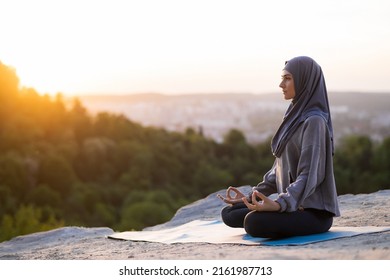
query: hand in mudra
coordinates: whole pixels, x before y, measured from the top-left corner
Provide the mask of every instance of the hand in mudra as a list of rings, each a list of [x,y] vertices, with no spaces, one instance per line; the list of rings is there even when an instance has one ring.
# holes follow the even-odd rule
[[[252,192],[252,199],[250,203],[247,198],[243,196],[242,201],[244,202],[248,209],[256,211],[279,211],[280,209],[280,204],[269,198],[257,191]]]
[[[226,191],[226,197],[221,196],[223,195],[218,194],[217,197],[218,197],[226,203],[231,204],[242,203],[245,196],[242,192],[240,192],[237,188],[230,186]]]

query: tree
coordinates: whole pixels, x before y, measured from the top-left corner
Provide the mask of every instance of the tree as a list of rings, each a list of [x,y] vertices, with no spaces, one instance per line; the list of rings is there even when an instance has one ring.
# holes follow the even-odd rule
[[[121,230],[130,230],[132,229],[139,230],[145,227],[163,223],[170,219],[174,212],[174,202],[170,195],[167,192],[159,190],[156,190],[148,192],[137,191],[129,193],[127,198],[124,203],[121,214],[121,221],[118,227]]]
[[[216,191],[227,187],[234,181],[232,175],[227,171],[219,168],[204,161],[195,172],[194,177],[194,185],[197,187],[191,191],[197,191],[197,197],[203,197],[211,193]]]
[[[2,122],[4,122],[4,118],[8,116],[11,111],[12,113],[19,93],[19,79],[16,73],[15,69],[5,65],[0,61],[0,115]]]
[[[26,206],[22,205],[14,215],[4,214],[1,220],[0,241],[6,240],[14,236],[22,235],[40,231],[43,231],[63,226],[64,225],[63,221],[56,219],[52,213],[46,213],[46,217],[44,212],[41,208],[37,208],[31,205]]]
[[[0,157],[0,184],[8,187],[11,192],[11,195],[21,201],[23,201],[26,190],[29,187],[27,169],[25,165],[24,161],[20,156],[15,153],[10,152],[6,154],[1,156]]]
[[[380,189],[389,188],[390,186],[390,137],[388,137],[383,140],[381,144],[377,146],[374,150],[373,161],[373,166],[372,170],[375,170],[375,175],[374,173],[373,180],[374,180],[373,185]]]
[[[62,156],[58,154],[50,154],[42,159],[39,170],[38,175],[38,179],[41,184],[45,184],[49,186],[55,190],[62,195],[67,195],[70,190],[72,185],[76,180],[75,174],[73,168],[67,160]]]
[[[352,135],[343,138],[336,150],[334,159],[336,183],[338,187],[338,191],[340,194],[349,193],[367,193],[372,191],[373,185],[372,187],[373,182],[371,181],[373,170],[372,171],[373,145],[371,140],[368,136]]]

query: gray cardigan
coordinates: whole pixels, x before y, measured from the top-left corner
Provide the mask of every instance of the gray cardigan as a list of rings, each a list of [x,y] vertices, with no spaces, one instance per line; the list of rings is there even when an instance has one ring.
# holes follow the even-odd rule
[[[257,190],[267,196],[276,192],[279,194],[276,200],[281,206],[281,212],[290,212],[295,211],[302,207],[305,208],[313,208],[323,210],[327,210],[335,216],[340,216],[337,194],[334,176],[333,167],[332,142],[327,125],[323,117],[315,115],[306,119],[298,128],[287,144],[280,157],[276,158],[272,169],[265,174],[263,180],[253,189]]]

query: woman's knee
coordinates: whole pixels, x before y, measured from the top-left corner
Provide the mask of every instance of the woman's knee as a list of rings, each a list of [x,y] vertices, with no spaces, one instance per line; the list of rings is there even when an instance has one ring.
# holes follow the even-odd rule
[[[229,210],[230,206],[228,206],[224,207],[221,211],[221,215],[222,219],[226,224],[225,220],[229,220],[230,213],[231,209],[230,208]]]
[[[273,226],[274,224],[271,217],[268,217],[270,213],[266,212],[261,212],[253,211],[249,213],[245,216],[244,223],[245,232],[254,237],[269,238],[273,238],[279,235],[277,232],[277,229]]]
[[[244,222],[244,228],[247,233],[252,236],[257,237],[261,237],[262,233],[262,222],[258,219],[260,218],[261,219],[260,215],[257,214],[259,213],[255,211],[251,211],[253,212],[249,212],[245,217]]]
[[[229,226],[232,227],[243,227],[243,221],[245,216],[247,212],[248,211],[243,208],[234,207],[230,206],[225,206],[221,211],[221,217],[224,223]]]
[[[231,212],[232,210],[230,206],[228,206],[224,207],[221,211],[221,216],[222,220],[226,225],[231,226],[232,222]]]

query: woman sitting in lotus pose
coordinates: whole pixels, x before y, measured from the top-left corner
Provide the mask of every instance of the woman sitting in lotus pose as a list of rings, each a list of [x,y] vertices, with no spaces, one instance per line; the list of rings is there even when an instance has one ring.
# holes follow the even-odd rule
[[[263,177],[263,181],[253,188],[251,193],[247,197],[235,187],[228,187],[226,197],[218,196],[229,205],[223,208],[221,213],[224,223],[231,227],[243,227],[250,236],[258,237],[275,238],[320,233],[328,231],[332,225],[334,217],[340,215],[333,168],[333,156],[334,152],[333,131],[326,86],[321,67],[312,59],[308,57],[296,57],[286,62],[282,74],[282,80],[280,84],[285,99],[291,101],[280,126],[272,139],[271,147],[275,158],[273,166]],[[274,201],[267,196],[278,192],[278,196]]]

